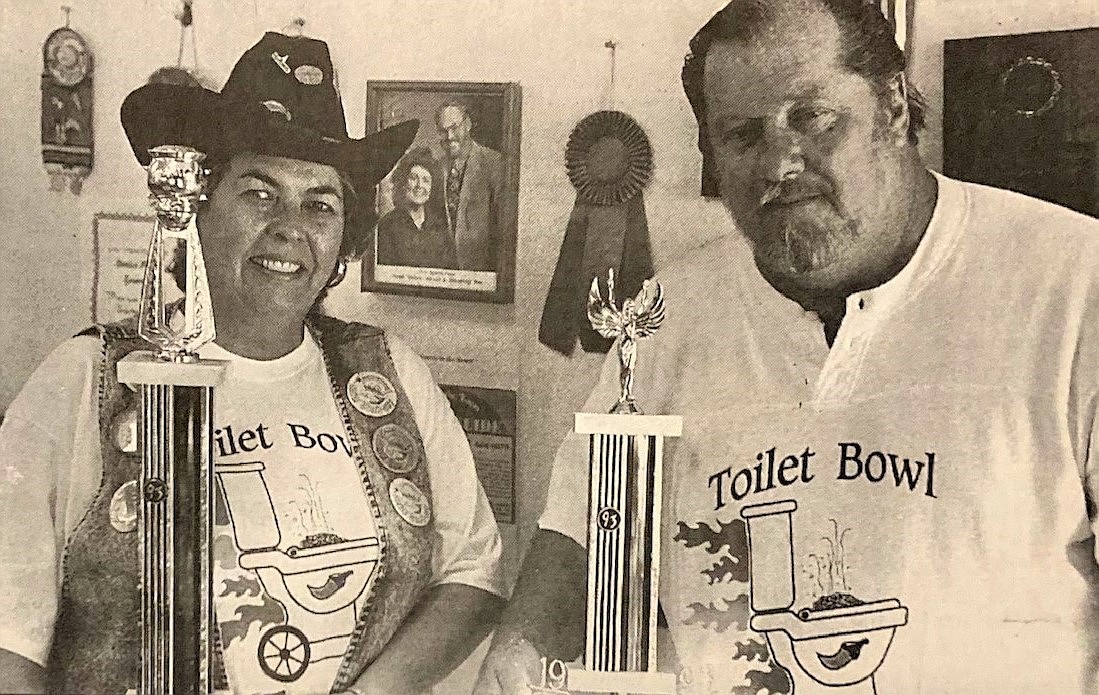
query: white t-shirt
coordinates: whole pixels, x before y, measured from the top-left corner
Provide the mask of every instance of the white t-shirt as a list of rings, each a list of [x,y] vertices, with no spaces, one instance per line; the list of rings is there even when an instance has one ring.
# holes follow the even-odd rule
[[[220,482],[215,517],[215,584],[216,604],[230,684],[235,692],[326,692],[331,686],[364,596],[374,579],[377,531],[361,479],[348,449],[319,348],[308,333],[302,345],[287,355],[272,361],[247,360],[210,344],[200,351],[204,358],[230,360],[226,381],[215,391],[214,453]],[[60,566],[66,541],[94,499],[101,473],[96,376],[101,349],[98,337],[78,337],[61,344],[39,367],[9,409],[0,437],[0,647],[44,665],[49,652],[60,590]],[[495,520],[478,480],[466,438],[424,363],[399,339],[387,338],[400,383],[412,403],[430,477],[433,524],[437,533],[432,558],[433,584],[460,583],[505,595],[500,569],[501,543]],[[339,566],[327,572],[324,554],[339,558]],[[262,639],[267,669],[282,676],[274,679],[259,662]],[[296,646],[308,641],[309,660]],[[295,546],[296,568],[285,554]]]
[[[745,241],[731,236],[709,244],[661,275],[667,306],[665,326],[639,346],[635,393],[643,412],[683,416],[683,436],[668,442],[664,464],[660,595],[675,649],[681,693],[789,693],[788,677],[768,660],[768,632],[749,629],[751,615],[772,610],[778,624],[806,638],[797,655],[838,670],[872,653],[884,634],[887,650],[871,684],[885,694],[1094,693],[1096,685],[1082,683],[1089,653],[1099,642],[1099,618],[1084,608],[1099,592],[1095,537],[1099,525],[1085,498],[1099,499],[1099,437],[1095,437],[1099,374],[1099,221],[1022,196],[939,177],[939,204],[915,256],[897,276],[878,288],[852,296],[834,346],[827,347],[819,320],[772,289],[758,274]],[[541,525],[586,545],[586,510],[588,437],[573,434],[558,450]],[[900,614],[891,603],[865,618],[880,632],[843,635],[839,623],[797,619],[796,611],[892,600],[907,610],[899,627],[882,627]],[[797,504],[793,514],[768,517],[778,525],[756,527],[757,610],[750,609],[749,555],[743,507],[788,501]],[[617,358],[613,351],[585,411],[606,412],[618,396]],[[793,662],[796,682],[823,682]],[[781,531],[789,518],[793,536]]]

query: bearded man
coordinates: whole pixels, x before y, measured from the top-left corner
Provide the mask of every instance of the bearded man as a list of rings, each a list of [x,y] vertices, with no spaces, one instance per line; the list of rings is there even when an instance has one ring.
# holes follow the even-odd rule
[[[635,396],[646,412],[683,415],[683,436],[667,445],[664,470],[658,657],[661,670],[675,672],[681,693],[941,693],[1095,692],[1099,457],[1096,410],[1099,399],[1099,222],[1015,193],[951,180],[924,167],[915,144],[924,114],[887,21],[864,0],[733,0],[695,35],[682,76],[707,148],[715,159],[724,202],[739,233],[720,238],[661,271],[668,316],[663,328],[640,349]],[[587,438],[570,434],[556,455],[547,504],[504,621],[483,667],[478,694],[514,693],[537,675],[539,657],[571,659],[580,653],[584,616],[586,522]],[[613,353],[585,410],[604,413],[618,393],[617,356]],[[748,534],[761,514],[781,522],[775,534]]]

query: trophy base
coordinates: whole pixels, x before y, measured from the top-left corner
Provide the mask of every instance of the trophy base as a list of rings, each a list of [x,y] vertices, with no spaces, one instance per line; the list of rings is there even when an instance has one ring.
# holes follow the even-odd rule
[[[147,351],[134,351],[121,359],[117,366],[118,380],[123,383],[136,384],[200,387],[215,387],[222,381],[228,365],[226,362],[214,360],[196,360],[192,362],[171,362],[157,358],[154,353]]]
[[[567,675],[566,684],[567,692],[574,695],[582,693],[610,693],[636,695],[676,695],[676,679],[674,674],[655,672],[636,672],[592,671],[567,665]]]
[[[682,418],[678,416],[664,415],[648,415],[624,413],[614,413],[604,414],[579,412],[574,414],[574,431],[581,434],[595,434],[676,437],[682,435]]]

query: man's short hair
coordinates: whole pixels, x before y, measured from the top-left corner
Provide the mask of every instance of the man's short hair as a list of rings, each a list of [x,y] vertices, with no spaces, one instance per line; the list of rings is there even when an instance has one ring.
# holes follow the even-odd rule
[[[447,99],[436,108],[435,113],[435,124],[438,127],[442,113],[446,108],[451,107],[457,108],[463,113],[464,117],[472,123],[472,115],[470,107],[464,101],[457,99]]]
[[[883,92],[892,80],[905,71],[905,56],[895,41],[893,28],[876,3],[869,0],[805,0],[832,14],[840,29],[843,64],[853,73],[861,76]],[[730,41],[748,41],[769,25],[778,14],[780,6],[791,0],[733,0],[703,26],[690,41],[690,52],[686,57],[682,71],[683,86],[701,128],[705,129],[704,70],[706,54],[715,43]],[[908,140],[913,144],[918,143],[918,133],[925,125],[925,101],[915,87],[907,85],[906,93],[909,113]]]

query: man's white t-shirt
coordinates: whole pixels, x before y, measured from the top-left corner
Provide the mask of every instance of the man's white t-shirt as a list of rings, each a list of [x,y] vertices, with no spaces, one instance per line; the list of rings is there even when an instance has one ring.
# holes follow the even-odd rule
[[[377,529],[363,482],[350,453],[319,348],[308,334],[293,352],[272,361],[247,360],[211,344],[201,350],[202,357],[230,361],[226,381],[215,390],[214,453],[219,482],[215,508],[214,581],[216,608],[230,685],[237,693],[325,693],[333,683],[357,615],[376,575]],[[33,375],[8,412],[0,438],[0,647],[44,665],[50,648],[60,589],[60,566],[66,541],[95,497],[101,473],[96,378],[101,349],[98,337],[79,337],[60,345]],[[426,366],[402,341],[389,337],[388,342],[401,385],[411,401],[424,446],[435,535],[432,560],[433,584],[461,583],[504,596],[500,567],[501,543],[495,520],[478,480],[466,438]]]
[[[668,441],[664,463],[660,599],[679,663],[663,665],[677,673],[681,693],[788,693],[791,682],[769,659],[767,635],[749,628],[750,617],[762,611],[790,611],[896,600],[907,612],[873,677],[878,694],[1096,693],[1081,673],[1094,670],[1099,635],[1095,500],[1099,499],[1099,440],[1095,418],[1099,392],[1099,222],[1026,197],[939,177],[939,198],[930,226],[914,257],[899,275],[880,287],[851,297],[835,345],[827,347],[819,320],[776,292],[758,274],[745,241],[731,236],[711,243],[661,275],[668,310],[665,326],[639,345],[634,392],[644,413],[682,415],[683,435]],[[586,504],[588,437],[570,434],[557,454],[541,526],[587,544]],[[757,532],[757,567],[783,567],[751,588],[745,506],[793,501],[790,536]],[[831,636],[816,625],[783,616],[791,628],[822,632],[811,658],[838,669],[867,656],[861,637]],[[613,351],[584,411],[607,412],[618,395],[617,358]],[[793,588],[793,606],[765,600]],[[753,589],[763,605],[749,606]]]

